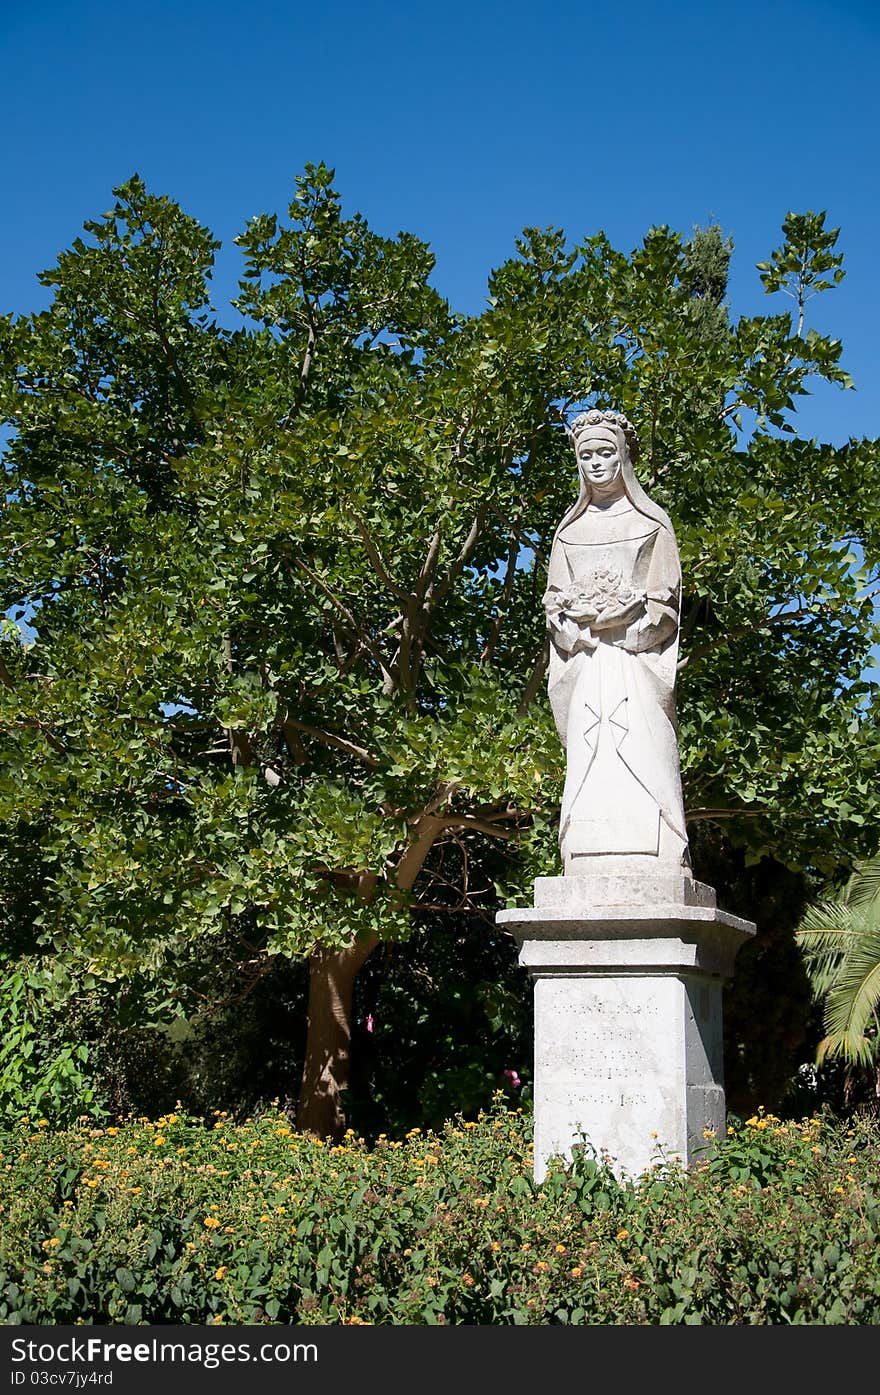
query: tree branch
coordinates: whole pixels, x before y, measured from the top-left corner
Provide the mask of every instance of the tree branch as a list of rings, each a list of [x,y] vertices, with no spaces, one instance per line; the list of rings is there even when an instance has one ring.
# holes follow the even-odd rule
[[[488,510],[488,501],[484,500],[478,507],[473,521],[461,550],[450,566],[446,574],[431,591],[432,601],[439,601],[447,594],[455,580],[466,564],[479,538]]]
[[[390,684],[392,693],[397,686],[392,674],[371,638],[348,608],[323,581],[301,558],[293,558],[294,565],[305,573],[346,619],[362,644],[366,652],[370,654],[379,669],[386,687]]]
[[[737,627],[722,634],[710,643],[692,651],[688,656],[679,661],[676,671],[683,671],[694,659],[701,658],[710,653],[723,643],[738,640],[773,625],[778,625],[811,613],[807,607],[800,607],[796,610],[784,611],[774,615],[764,617],[759,621],[749,625]]]
[[[502,593],[486,644],[480,656],[480,663],[490,662],[494,655],[494,651],[512,594],[515,581],[515,569],[521,548],[521,543],[518,528],[520,519],[512,532],[507,559],[504,585]]]
[[[368,555],[379,578],[397,599],[405,603],[408,598],[408,594],[403,587],[394,581],[363,521],[358,515],[353,515],[353,521],[363,541]]]
[[[535,699],[549,665],[550,647],[549,632],[544,638],[535,658],[532,670],[517,709],[517,716],[524,716],[531,704]]]
[[[278,724],[289,743],[294,740],[302,750],[302,745],[293,733],[300,732],[328,747],[339,750],[358,759],[361,763],[372,769],[378,768],[381,762],[364,748],[349,740],[318,728],[292,717],[287,713]]]

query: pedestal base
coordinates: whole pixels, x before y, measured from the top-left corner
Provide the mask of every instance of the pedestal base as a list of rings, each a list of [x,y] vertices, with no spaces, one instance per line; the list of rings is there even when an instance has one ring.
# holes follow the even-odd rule
[[[520,962],[528,968],[535,984],[535,1178],[542,1181],[551,1155],[571,1156],[572,1146],[584,1141],[608,1157],[618,1175],[637,1176],[663,1157],[677,1157],[687,1165],[706,1144],[706,1130],[721,1134],[725,1126],[722,1042],[722,989],[740,947],[756,932],[753,924],[716,909],[714,890],[684,875],[662,874],[652,878],[600,877],[538,878],[533,908],[500,912],[496,919],[521,943]]]

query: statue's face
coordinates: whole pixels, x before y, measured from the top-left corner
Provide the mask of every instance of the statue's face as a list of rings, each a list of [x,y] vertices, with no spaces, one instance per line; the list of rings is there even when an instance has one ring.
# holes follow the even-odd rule
[[[613,429],[598,426],[590,428],[579,437],[576,448],[576,456],[579,468],[586,482],[600,490],[614,484],[620,477],[622,465],[617,434]]]

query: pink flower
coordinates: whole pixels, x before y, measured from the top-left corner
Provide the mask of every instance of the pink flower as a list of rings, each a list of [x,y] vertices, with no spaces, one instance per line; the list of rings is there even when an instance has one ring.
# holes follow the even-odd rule
[[[372,1014],[369,1014],[366,1019],[365,1024],[365,1028],[368,1033],[373,1033],[374,1029],[374,1019]]]
[[[503,1075],[513,1089],[519,1089],[522,1083],[517,1071],[513,1069],[505,1069]]]

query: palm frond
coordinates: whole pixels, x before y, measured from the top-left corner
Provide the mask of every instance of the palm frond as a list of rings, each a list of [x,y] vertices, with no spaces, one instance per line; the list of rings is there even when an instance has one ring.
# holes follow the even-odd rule
[[[867,906],[874,904],[880,914],[880,854],[857,866],[847,886],[846,895],[847,903],[854,906]]]
[[[880,997],[880,929],[860,942],[843,960],[827,995],[825,1006],[825,1021],[829,1035],[844,1038],[852,1042],[865,1038],[870,1025],[875,1029],[872,1034],[876,1039],[876,1015]]]
[[[880,856],[858,867],[841,898],[821,902],[806,911],[796,935],[816,999],[824,1001],[825,1038],[818,1048],[817,1061],[836,1056],[855,1066],[868,1066],[880,1060],[880,1033],[878,1029],[878,1009],[880,1005]]]

